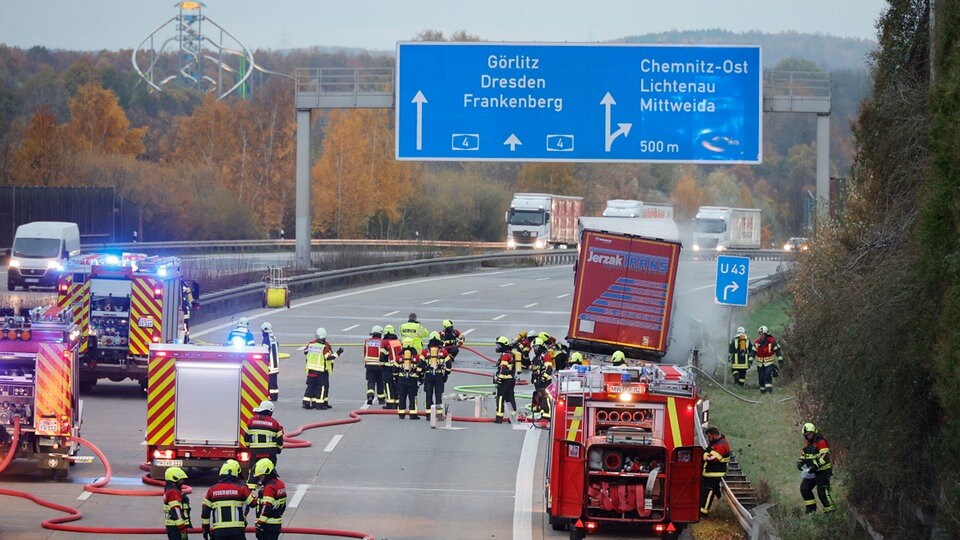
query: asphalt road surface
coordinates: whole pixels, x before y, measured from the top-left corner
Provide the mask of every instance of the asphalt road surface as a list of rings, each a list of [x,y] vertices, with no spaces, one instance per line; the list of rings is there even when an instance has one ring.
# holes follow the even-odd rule
[[[300,426],[322,423],[332,424],[306,430],[298,437],[311,443],[309,448],[284,450],[277,469],[289,489],[284,526],[360,531],[378,539],[535,539],[567,537],[567,533],[553,531],[545,518],[542,488],[546,432],[523,425],[455,421],[450,429],[431,429],[428,420],[399,420],[395,414],[364,406],[365,390],[360,344],[372,325],[401,324],[412,310],[431,331],[449,317],[466,336],[467,346],[490,358],[493,354],[493,341],[498,334],[512,337],[523,328],[565,335],[573,292],[570,266],[491,270],[473,274],[430,277],[372,286],[307,298],[293,298],[292,309],[256,310],[242,314],[251,318],[251,328],[270,320],[288,357],[281,361],[280,394],[275,416],[290,433]],[[82,486],[105,474],[100,460],[74,466],[67,481],[43,479],[30,462],[16,461],[0,479],[0,488],[22,491],[81,510],[84,519],[71,525],[107,528],[89,536],[99,538],[131,538],[109,533],[109,527],[162,527],[161,498],[90,494]],[[111,464],[113,477],[108,488],[133,491],[157,490],[141,483],[139,466],[144,460],[145,399],[135,382],[100,382],[84,399],[83,437],[98,445]],[[304,387],[302,346],[319,327],[327,328],[330,343],[347,347],[331,376],[331,410],[303,410],[300,405]],[[678,280],[678,321],[692,317],[723,321],[725,312],[713,303],[715,262],[683,261]],[[40,529],[40,521],[64,515],[19,498],[0,497],[0,539],[10,540],[79,538],[78,534]],[[454,373],[447,384],[446,393],[455,395],[454,386],[491,383],[492,363],[476,354],[463,350],[454,367],[484,374]],[[193,328],[194,340],[222,342],[234,321],[223,319]],[[209,483],[197,479],[186,482],[197,487],[191,499],[195,524],[199,524],[200,504]],[[474,400],[447,400],[455,417],[473,417]],[[752,263],[753,278],[773,272],[778,263]],[[486,417],[493,416],[493,400],[485,399]],[[299,534],[285,534],[282,538],[308,538]],[[360,411],[359,420],[350,418],[350,411]]]

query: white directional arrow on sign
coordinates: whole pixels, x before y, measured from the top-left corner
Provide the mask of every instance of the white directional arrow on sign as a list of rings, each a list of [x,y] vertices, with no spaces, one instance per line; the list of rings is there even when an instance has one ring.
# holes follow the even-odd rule
[[[417,105],[416,139],[416,150],[422,150],[422,108],[424,103],[428,103],[422,92],[418,90],[411,102]]]
[[[509,145],[511,151],[515,151],[517,145],[521,145],[523,144],[520,140],[515,134],[511,134],[503,143],[505,145]]]
[[[627,137],[632,127],[632,123],[617,123],[618,128],[616,132],[611,133],[611,107],[617,103],[608,91],[599,104],[605,105],[605,151],[609,152],[615,139],[622,135]]]
[[[739,284],[735,282],[731,282],[731,284],[725,286],[723,290],[723,301],[727,302],[728,293],[736,292],[739,288]]]

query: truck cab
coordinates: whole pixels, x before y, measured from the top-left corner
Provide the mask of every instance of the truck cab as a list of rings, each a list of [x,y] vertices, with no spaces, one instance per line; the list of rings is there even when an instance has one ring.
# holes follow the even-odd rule
[[[728,248],[730,244],[730,233],[729,229],[731,213],[731,209],[726,207],[708,207],[704,206],[699,209],[695,217],[694,236],[692,249],[695,251],[710,250],[722,251]]]
[[[548,246],[549,239],[551,235],[551,199],[549,195],[529,194],[516,194],[511,203],[510,208],[504,216],[507,223],[507,248],[512,249],[521,248],[544,249]]]

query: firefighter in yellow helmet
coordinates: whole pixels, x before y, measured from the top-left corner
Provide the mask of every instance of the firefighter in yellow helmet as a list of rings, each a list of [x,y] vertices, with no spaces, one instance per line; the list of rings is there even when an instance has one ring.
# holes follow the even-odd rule
[[[531,361],[531,378],[535,388],[534,394],[531,403],[531,409],[536,420],[538,415],[541,420],[550,421],[552,412],[552,398],[547,390],[553,379],[554,367],[553,359],[554,351],[548,350],[542,339],[534,338],[532,347],[533,357]]]
[[[505,412],[505,407],[508,403],[512,408],[511,416],[515,415],[517,408],[514,391],[515,387],[515,376],[517,372],[517,361],[515,357],[514,350],[507,336],[499,336],[496,340],[496,352],[500,355],[494,378],[496,389],[497,408],[494,423],[502,423]]]
[[[729,344],[728,355],[728,361],[733,374],[734,381],[741,386],[745,386],[746,373],[754,359],[755,353],[754,343],[746,334],[744,327],[737,327],[736,333],[731,340]]]
[[[255,527],[257,540],[277,540],[281,532],[281,526],[282,516],[286,508],[287,499],[285,483],[279,478],[274,465],[269,459],[261,459],[255,463],[253,473],[258,483],[256,499],[256,518]]]
[[[611,356],[611,362],[613,366],[626,366],[626,359],[625,355],[622,351],[618,350],[613,352]]]
[[[163,504],[165,527],[168,540],[185,540],[188,536],[187,531],[191,526],[189,499],[182,489],[184,481],[187,479],[187,475],[181,467],[170,467],[164,473],[165,482]]]
[[[442,330],[440,336],[445,350],[450,362],[453,362],[459,353],[459,349],[465,342],[465,338],[460,331],[455,328],[452,320],[447,319],[442,322]]]
[[[419,385],[422,379],[423,371],[422,361],[419,350],[415,349],[413,337],[403,337],[402,346],[398,363],[397,374],[398,400],[398,415],[400,419],[404,419],[408,412],[411,419],[420,419],[417,402]]]
[[[381,408],[386,409],[398,409],[398,395],[397,378],[398,362],[402,348],[402,343],[398,337],[392,325],[384,325],[380,348],[380,363],[384,382],[385,398],[385,405]]]
[[[201,518],[204,540],[211,538],[215,540],[220,539],[244,538],[244,530],[246,526],[246,514],[249,508],[254,502],[253,494],[247,485],[240,478],[241,468],[239,462],[230,458],[221,466],[217,483],[209,488],[203,501]]]
[[[330,376],[334,367],[334,361],[345,350],[341,347],[334,352],[331,345],[327,342],[327,331],[323,328],[316,328],[316,338],[307,343],[304,349],[304,354],[306,358],[306,388],[303,398],[302,406],[306,409],[331,409],[329,402],[329,394]]]
[[[802,473],[800,492],[804,502],[806,513],[815,513],[817,509],[817,502],[814,496],[814,487],[816,487],[818,497],[825,513],[834,511],[836,508],[830,490],[830,479],[832,475],[832,463],[829,444],[823,435],[819,433],[814,424],[808,422],[802,425],[802,432],[805,442],[800,458],[797,462],[797,467]]]
[[[432,406],[436,405],[438,411],[443,412],[442,396],[451,368],[452,359],[448,356],[439,332],[434,331],[429,336],[428,344],[420,353],[423,364],[423,385],[426,397],[425,406],[425,412],[429,412]]]

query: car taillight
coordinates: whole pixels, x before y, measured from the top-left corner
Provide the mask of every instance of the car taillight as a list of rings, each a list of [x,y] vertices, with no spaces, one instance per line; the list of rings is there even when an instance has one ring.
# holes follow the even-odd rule
[[[153,459],[171,459],[175,456],[173,450],[167,449],[169,450],[155,450],[153,453]]]
[[[238,455],[239,461],[243,462],[247,462],[250,460],[250,456],[249,452],[245,451],[241,451]]]

